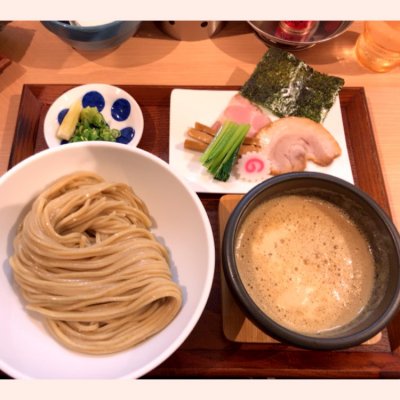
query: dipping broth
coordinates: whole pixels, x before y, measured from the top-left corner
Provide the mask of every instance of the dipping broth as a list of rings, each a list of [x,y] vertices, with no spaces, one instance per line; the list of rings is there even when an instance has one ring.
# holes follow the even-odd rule
[[[317,335],[346,325],[359,315],[368,303],[373,290],[375,270],[373,257],[366,239],[353,222],[341,209],[328,202],[316,197],[295,195],[286,195],[266,201],[257,206],[246,218],[239,230],[235,246],[235,255],[239,273],[242,281],[252,299],[265,313],[282,326],[307,335]]]

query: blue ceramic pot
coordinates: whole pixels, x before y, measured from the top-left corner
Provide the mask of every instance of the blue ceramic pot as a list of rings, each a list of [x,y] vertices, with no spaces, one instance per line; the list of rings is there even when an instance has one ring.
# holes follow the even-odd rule
[[[78,26],[72,25],[65,21],[42,21],[42,24],[50,31],[77,50],[88,51],[94,51],[114,49],[131,37],[136,33],[142,21],[114,21],[106,24],[95,26]]]

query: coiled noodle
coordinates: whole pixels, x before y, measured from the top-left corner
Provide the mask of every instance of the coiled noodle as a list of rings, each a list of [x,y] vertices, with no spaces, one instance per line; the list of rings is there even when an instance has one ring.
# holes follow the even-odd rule
[[[122,351],[135,345],[158,332],[168,325],[177,314],[182,304],[181,288],[172,279],[167,250],[150,232],[151,220],[145,204],[127,184],[106,182],[98,175],[86,172],[78,172],[60,179],[39,195],[25,218],[14,240],[14,254],[9,258],[15,279],[27,304],[26,308],[42,315],[52,335],[65,346],[76,351],[91,354],[104,354]]]

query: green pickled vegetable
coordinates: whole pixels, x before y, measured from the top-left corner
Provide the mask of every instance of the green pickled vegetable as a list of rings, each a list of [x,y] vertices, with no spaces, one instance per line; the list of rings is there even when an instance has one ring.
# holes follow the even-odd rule
[[[119,130],[110,128],[105,120],[103,115],[98,111],[97,107],[84,107],[81,112],[73,136],[69,139],[69,143],[85,141],[98,141],[96,140],[116,142],[115,141],[121,134]]]
[[[88,106],[88,107],[83,108],[80,115],[80,121],[87,124],[100,128],[107,126],[107,124],[102,114],[98,111],[97,107],[92,107]]]
[[[309,118],[317,122],[322,122],[335,101],[338,94],[344,84],[344,79],[318,72],[290,53],[278,48],[271,47],[258,64],[253,73],[241,89],[241,94],[251,101],[269,110],[279,117],[290,116],[300,116]]]
[[[207,148],[200,158],[202,164],[217,180],[224,181],[228,180],[233,166],[235,162],[241,145],[250,128],[250,124],[237,124],[231,121],[226,121],[219,132]]]

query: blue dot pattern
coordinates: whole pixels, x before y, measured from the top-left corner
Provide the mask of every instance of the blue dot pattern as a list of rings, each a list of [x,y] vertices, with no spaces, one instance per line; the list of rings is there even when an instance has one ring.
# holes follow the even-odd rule
[[[113,119],[117,121],[124,121],[129,118],[131,111],[131,106],[128,100],[121,98],[115,100],[111,108],[111,114]],[[97,91],[90,91],[85,94],[82,99],[82,107],[97,107],[98,111],[100,112],[104,109],[105,105],[105,100],[102,94]],[[123,144],[127,144],[131,142],[135,135],[135,129],[132,127],[126,127],[120,130],[121,134],[116,140],[119,143]],[[59,124],[61,124],[65,116],[70,109],[66,108],[61,110],[58,114],[57,119]],[[59,144],[66,144],[70,142],[62,139]]]
[[[82,105],[84,108],[89,106],[90,107],[97,107],[98,111],[101,112],[104,108],[105,104],[105,100],[104,98],[99,92],[95,91],[91,91],[86,93],[83,97],[82,101]]]
[[[125,121],[129,116],[131,111],[131,107],[130,102],[123,98],[118,98],[120,99],[115,100],[111,108],[111,114],[114,120],[119,121]]]
[[[121,134],[116,140],[118,143],[127,144],[132,140],[135,134],[135,132],[134,128],[130,127],[127,127],[120,130]]]
[[[66,108],[62,110],[61,110],[58,115],[57,119],[59,124],[61,124],[65,116],[69,110],[70,109]]]

